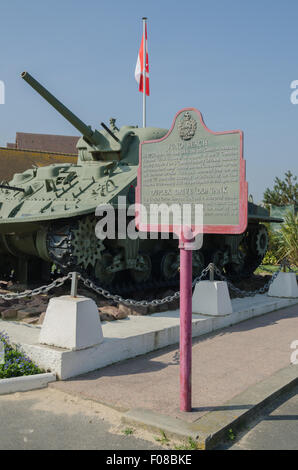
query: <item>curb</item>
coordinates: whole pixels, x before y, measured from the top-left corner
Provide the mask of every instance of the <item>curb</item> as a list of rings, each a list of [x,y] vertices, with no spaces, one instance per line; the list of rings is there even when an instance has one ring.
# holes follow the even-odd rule
[[[5,379],[0,379],[0,395],[18,392],[28,391],[47,387],[48,383],[51,382],[56,381],[56,374],[52,373],[45,373],[39,374],[26,376],[9,378]]]
[[[159,414],[146,409],[132,409],[122,415],[121,420],[125,423],[145,428],[151,431],[158,432],[163,431],[167,436],[181,440],[186,441],[190,438],[197,442],[197,448],[201,450],[209,450],[221,443],[229,440],[229,430],[232,430],[233,434],[241,428],[251,422],[262,409],[285,392],[289,390],[298,384],[298,366],[291,365],[278,371],[273,375],[258,383],[253,385],[243,392],[222,405],[217,409],[206,414],[193,423],[186,422],[181,419]]]

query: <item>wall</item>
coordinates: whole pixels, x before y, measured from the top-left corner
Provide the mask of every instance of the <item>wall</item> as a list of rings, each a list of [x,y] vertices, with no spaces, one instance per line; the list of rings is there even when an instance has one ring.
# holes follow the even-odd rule
[[[56,163],[77,163],[77,155],[69,154],[63,154],[25,150],[2,148],[0,146],[0,181],[10,181],[15,173],[20,173],[30,168],[34,165],[39,166],[44,166]]]

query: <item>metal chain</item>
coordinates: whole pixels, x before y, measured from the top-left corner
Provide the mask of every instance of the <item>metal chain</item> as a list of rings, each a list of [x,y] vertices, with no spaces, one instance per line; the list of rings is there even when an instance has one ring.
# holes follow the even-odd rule
[[[97,293],[101,295],[118,303],[122,303],[127,305],[140,306],[155,306],[164,304],[172,302],[180,298],[180,291],[175,292],[172,296],[168,296],[162,299],[158,299],[151,301],[144,300],[138,301],[131,299],[125,299],[118,295],[113,295],[108,291],[95,284],[90,279],[86,279],[80,276],[80,278],[86,287],[92,289]],[[233,291],[242,296],[253,296],[257,294],[265,293],[281,271],[282,266],[274,273],[269,281],[261,288],[257,290],[253,291],[245,291],[238,288],[233,285],[221,272],[214,263],[210,263],[201,273],[201,274],[194,279],[191,285],[194,287],[196,283],[202,280],[202,278],[206,276],[208,272],[213,270],[218,276],[221,280],[226,281],[228,285]]]
[[[84,277],[80,275],[80,279],[84,284],[87,287],[93,290],[97,293],[105,297],[105,298],[113,300],[117,303],[121,303],[127,305],[140,306],[144,307],[162,305],[166,303],[170,303],[180,298],[180,291],[176,291],[173,295],[164,297],[163,299],[157,299],[150,301],[144,300],[138,301],[131,299],[126,299],[118,295],[114,295],[109,292],[101,287],[94,284],[94,282],[89,279],[85,279]],[[209,270],[211,265],[209,265],[201,272],[202,273],[193,280],[192,286],[194,287],[196,283],[200,281],[202,278],[206,276]]]
[[[264,293],[269,290],[270,285],[271,285],[281,271],[282,270],[282,266],[274,273],[269,281],[261,288],[254,291],[245,291],[240,289],[236,287],[229,281],[227,279],[225,276],[223,276],[219,269],[215,266],[214,265],[214,270],[221,280],[226,281],[231,290],[244,297],[255,296],[256,294],[260,294]]]
[[[71,278],[72,274],[73,273],[69,273],[65,276],[57,279],[48,285],[44,285],[38,288],[36,288],[32,290],[26,290],[22,292],[18,293],[0,294],[0,299],[9,300],[13,300],[31,296],[39,295],[40,294],[44,294],[48,292],[54,288],[62,286],[65,282],[67,280]]]
[[[170,303],[180,298],[180,291],[176,291],[173,295],[164,297],[163,299],[157,299],[150,301],[144,300],[138,301],[131,299],[126,299],[121,296],[116,294],[112,294],[107,290],[97,285],[92,281],[83,277],[79,272],[77,277],[83,282],[86,287],[91,289],[106,298],[125,305],[142,306],[144,307],[162,305],[166,303]],[[227,283],[231,290],[242,296],[253,296],[257,294],[265,293],[281,271],[284,265],[280,265],[279,269],[273,274],[268,270],[272,276],[270,280],[260,289],[253,291],[244,291],[234,286],[221,272],[214,263],[210,263],[206,268],[204,268],[200,275],[195,278],[192,283],[192,288],[207,275],[209,271],[216,273],[219,278]],[[12,300],[46,293],[55,288],[63,285],[66,281],[72,277],[72,273],[71,272],[64,276],[55,280],[51,283],[32,290],[28,290],[18,293],[0,294],[0,299],[8,300]]]

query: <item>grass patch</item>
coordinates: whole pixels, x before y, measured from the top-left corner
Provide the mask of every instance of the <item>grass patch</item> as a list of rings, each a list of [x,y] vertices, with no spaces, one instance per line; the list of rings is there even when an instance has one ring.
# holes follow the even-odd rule
[[[132,435],[134,433],[134,429],[128,427],[126,428],[122,431],[125,435]]]
[[[178,446],[175,446],[175,450],[197,450],[198,448],[196,441],[190,437],[188,438],[188,442],[187,444],[183,444]]]
[[[35,365],[28,356],[27,356],[15,346],[12,346],[9,341],[9,337],[4,333],[0,331],[0,346],[4,346],[4,359],[5,360],[1,361],[3,358],[0,353],[0,379],[16,377],[39,374],[44,372]]]
[[[161,436],[159,437],[155,437],[155,440],[160,443],[164,445],[166,445],[170,442],[164,431],[160,430],[160,432]]]
[[[258,274],[263,273],[267,274],[274,273],[280,269],[280,265],[273,265],[267,264],[265,265],[261,265],[255,270],[254,274]],[[292,265],[291,268],[292,272],[295,272],[297,275],[298,273],[298,268]],[[288,268],[287,271],[288,273]]]
[[[279,270],[280,266],[278,265],[261,265],[256,269],[255,274],[264,273],[269,274],[268,272],[269,270],[272,274],[273,273]]]
[[[228,431],[228,438],[232,441],[234,441],[236,436],[235,435],[233,430],[232,429],[231,427]]]

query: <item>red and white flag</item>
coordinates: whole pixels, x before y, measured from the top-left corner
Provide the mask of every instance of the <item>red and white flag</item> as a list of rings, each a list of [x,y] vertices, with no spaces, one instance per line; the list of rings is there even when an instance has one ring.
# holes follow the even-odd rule
[[[149,96],[149,65],[148,56],[147,33],[147,25],[145,25],[145,42],[144,39],[144,33],[143,35],[139,52],[136,66],[135,71],[135,78],[139,86],[139,90],[140,92],[144,92],[144,79],[143,75],[144,67],[144,56],[146,56],[145,68],[146,78],[146,95]],[[144,41],[145,43],[145,55],[144,52]]]

